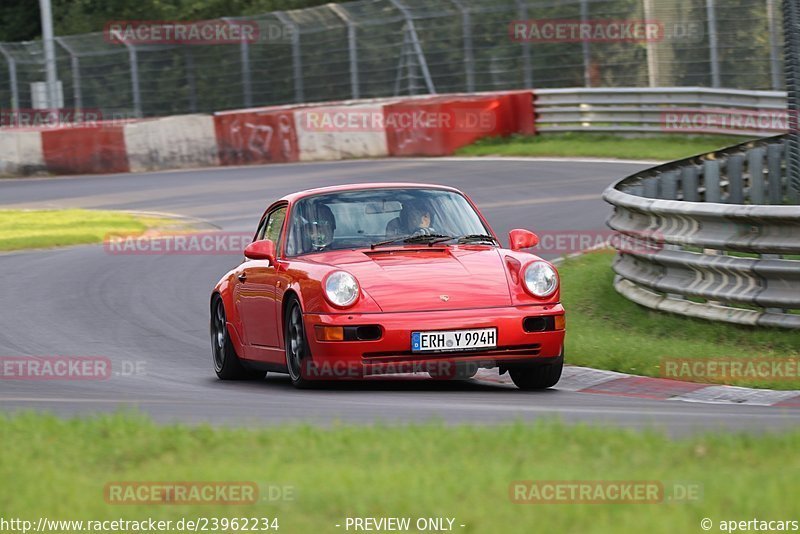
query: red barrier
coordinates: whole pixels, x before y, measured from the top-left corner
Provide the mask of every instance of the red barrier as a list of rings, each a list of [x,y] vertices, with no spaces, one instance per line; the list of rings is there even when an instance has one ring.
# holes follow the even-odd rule
[[[535,134],[532,92],[525,91],[483,96],[441,96],[386,105],[384,109],[384,122],[390,156],[438,156],[454,154],[456,149],[469,144],[483,137],[509,135],[513,133]]]
[[[214,122],[220,161],[222,165],[232,165],[299,161],[297,136],[293,110],[284,108],[264,108],[257,110],[248,110],[217,113],[214,117]]]
[[[129,172],[129,167],[122,125],[97,125],[84,127],[71,127],[60,129],[46,129],[41,132],[44,161],[48,171],[55,174],[115,173]]]

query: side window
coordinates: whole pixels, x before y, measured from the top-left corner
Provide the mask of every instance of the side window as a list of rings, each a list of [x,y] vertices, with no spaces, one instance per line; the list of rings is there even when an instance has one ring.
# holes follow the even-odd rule
[[[286,214],[286,207],[282,207],[269,214],[266,220],[264,235],[259,239],[267,239],[271,240],[276,244],[276,248],[279,249],[279,240],[281,235],[281,231]]]
[[[264,239],[264,237],[267,225],[267,218],[264,218],[260,223],[256,232],[255,236],[254,241],[256,241]]]

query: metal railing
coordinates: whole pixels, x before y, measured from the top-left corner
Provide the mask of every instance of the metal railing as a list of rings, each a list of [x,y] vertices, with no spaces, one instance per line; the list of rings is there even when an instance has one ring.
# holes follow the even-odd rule
[[[643,88],[629,87],[625,88],[573,88],[536,90],[537,130],[541,132],[570,132],[579,131],[641,133],[725,133],[758,137],[786,132],[788,123],[786,91],[754,91],[692,87],[675,87]]]
[[[649,308],[690,316],[742,324],[800,328],[800,206],[800,194],[788,181],[786,168],[786,135],[742,144],[720,151],[658,166],[628,177],[609,187],[603,198],[615,207],[607,225],[627,238],[616,243],[617,255],[613,265],[616,290],[627,298]]]
[[[98,109],[109,115],[160,116],[279,104],[419,94],[488,91],[523,88],[705,86],[757,90],[784,89],[779,0],[535,0],[363,0],[227,20],[230,24],[243,20],[257,22],[265,37],[277,32],[281,37],[249,43],[200,46],[114,42],[100,33],[56,37],[56,61],[64,107]],[[540,21],[652,21],[659,25],[659,36],[651,40],[550,38],[533,42],[511,38],[511,23],[533,19]],[[34,83],[45,81],[42,42],[0,43],[0,109],[34,108]]]

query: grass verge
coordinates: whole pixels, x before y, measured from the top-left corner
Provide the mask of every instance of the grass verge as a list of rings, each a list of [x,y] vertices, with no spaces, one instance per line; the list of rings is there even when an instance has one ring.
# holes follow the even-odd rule
[[[176,221],[163,218],[142,216],[121,212],[74,209],[64,210],[0,210],[0,251],[7,251],[36,248],[44,248],[102,242],[106,235],[112,233],[124,235],[141,233],[151,228],[175,227]]]
[[[24,414],[1,418],[0,454],[0,498],[5,516],[37,521],[40,516],[63,520],[164,519],[227,517],[278,517],[281,532],[343,532],[346,517],[454,517],[454,532],[555,532],[700,532],[699,523],[705,516],[715,521],[739,519],[796,519],[796,473],[800,468],[800,431],[771,435],[702,435],[674,441],[655,433],[581,426],[571,427],[552,422],[484,427],[431,425],[338,427],[328,429],[294,426],[254,430],[214,429],[207,427],[157,426],[145,418],[129,414],[66,421],[49,416]],[[280,494],[289,497],[244,506],[108,504],[104,497],[104,485],[123,481],[239,481],[286,489]],[[664,485],[665,502],[657,504],[512,504],[508,491],[512,483],[522,480],[554,481],[577,480],[653,481]],[[679,499],[678,486],[699,488],[690,499]]]
[[[709,152],[746,141],[743,137],[714,135],[696,136],[671,135],[667,134],[638,137],[628,137],[619,135],[590,133],[565,133],[563,134],[544,134],[533,136],[514,135],[507,137],[484,138],[458,150],[455,154],[465,156],[507,156],[592,157],[651,160],[676,160],[702,153]]]
[[[763,328],[756,328],[720,323],[649,310],[625,299],[613,289],[612,251],[605,250],[589,253],[567,260],[558,267],[563,282],[562,300],[567,311],[567,328],[566,352],[569,363],[647,376],[662,376],[662,362],[666,359],[725,359],[742,358],[744,362],[754,359],[785,359],[800,360],[800,345],[797,331]],[[725,380],[720,375],[719,379],[696,377],[691,381],[732,384],[742,386],[779,389],[800,389],[800,378],[781,377]]]

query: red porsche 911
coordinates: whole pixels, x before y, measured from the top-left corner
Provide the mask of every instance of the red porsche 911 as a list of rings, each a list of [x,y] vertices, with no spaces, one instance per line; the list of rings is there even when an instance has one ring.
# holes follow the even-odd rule
[[[288,373],[294,386],[307,387],[321,380],[356,378],[385,373],[426,372],[435,378],[470,378],[481,368],[499,368],[500,374],[507,372],[520,389],[543,389],[557,384],[563,370],[565,323],[557,271],[550,263],[521,250],[535,246],[539,238],[529,231],[517,229],[510,232],[510,250],[502,248],[496,236],[470,199],[454,188],[418,184],[368,184],[320,188],[289,195],[271,205],[261,219],[252,243],[244,250],[245,261],[224,276],[215,287],[211,299],[211,333],[215,371],[220,379],[259,379],[269,371]]]

